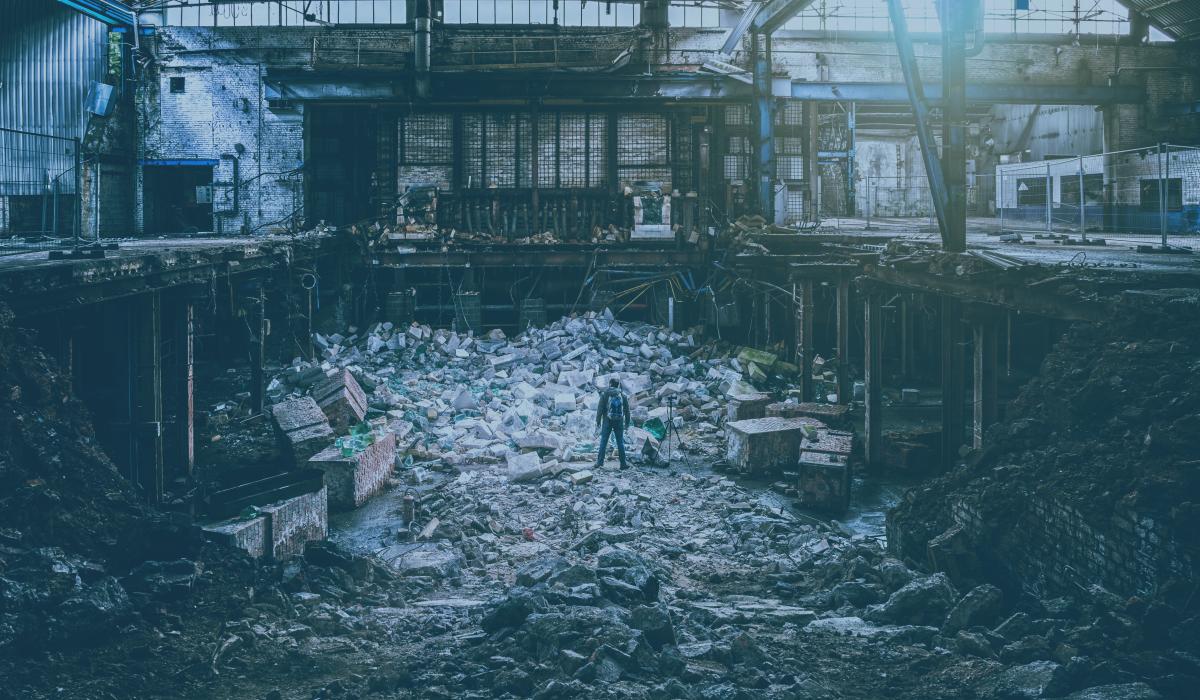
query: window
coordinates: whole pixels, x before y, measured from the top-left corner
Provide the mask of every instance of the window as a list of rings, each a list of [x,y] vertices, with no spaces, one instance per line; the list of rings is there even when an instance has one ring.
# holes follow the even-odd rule
[[[1047,199],[1047,194],[1046,189],[1047,181],[1045,177],[1037,177],[1033,178],[1021,178],[1017,180],[1017,206],[1045,206]]]
[[[1103,201],[1103,174],[1084,174],[1083,178],[1084,196],[1084,204],[1096,204]],[[1061,195],[1063,204],[1080,205],[1079,192],[1079,180],[1078,175],[1062,175],[1061,180]]]
[[[185,77],[170,77],[169,84],[170,93],[177,94],[181,94],[185,92]]]
[[[1141,179],[1140,186],[1140,209],[1148,211],[1158,211],[1160,204],[1160,179]],[[1182,178],[1170,178],[1166,180],[1167,186],[1167,211],[1182,211]]]

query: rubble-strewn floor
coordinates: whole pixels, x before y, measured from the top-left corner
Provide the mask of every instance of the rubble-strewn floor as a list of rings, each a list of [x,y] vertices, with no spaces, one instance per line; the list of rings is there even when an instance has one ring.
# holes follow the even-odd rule
[[[403,460],[393,487],[359,510],[334,517],[332,542],[310,545],[303,557],[273,567],[201,541],[186,522],[142,509],[90,438],[90,426],[45,357],[0,319],[0,386],[11,399],[0,411],[0,697],[27,698],[936,698],[1158,698],[1144,681],[1121,613],[1110,600],[1007,600],[991,585],[958,592],[942,574],[925,575],[888,556],[873,538],[848,538],[781,505],[778,496],[710,472],[719,455],[720,388],[741,380],[731,360],[654,329],[633,328],[631,339],[599,339],[587,328],[540,331],[513,342],[487,338],[491,353],[462,346],[464,338],[410,331],[403,345],[385,330],[329,354],[360,376],[380,421],[401,432],[413,460]],[[662,399],[675,392],[686,451],[664,466],[651,448],[633,469],[587,469],[596,380],[610,374],[641,395],[637,421],[664,417]],[[278,398],[323,374],[297,364],[273,389]],[[418,520],[409,532],[397,512],[408,487],[419,496]],[[59,440],[55,451],[44,449],[46,434]]]

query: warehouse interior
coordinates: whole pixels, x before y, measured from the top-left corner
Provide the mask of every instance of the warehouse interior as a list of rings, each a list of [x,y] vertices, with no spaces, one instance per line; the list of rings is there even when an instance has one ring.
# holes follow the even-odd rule
[[[0,0],[0,676],[0,698],[681,698],[1160,700],[1193,697],[1200,680],[1200,261],[1200,0]]]

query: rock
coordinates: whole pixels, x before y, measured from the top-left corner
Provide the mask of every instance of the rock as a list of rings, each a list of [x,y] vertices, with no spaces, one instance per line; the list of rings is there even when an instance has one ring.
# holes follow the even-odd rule
[[[533,561],[516,570],[516,582],[518,586],[530,587],[542,582],[567,569],[569,565],[565,559],[555,556],[546,556]]]
[[[1049,661],[1036,661],[1031,663],[1000,671],[985,678],[976,689],[981,698],[1000,700],[1056,697],[1066,690],[1066,672],[1059,664]]]
[[[195,562],[185,559],[172,561],[149,561],[136,568],[124,580],[124,585],[129,591],[149,594],[151,597],[162,600],[177,600],[190,595],[194,584],[201,572],[200,566]]]
[[[517,627],[523,624],[528,617],[536,611],[545,607],[544,603],[526,589],[514,589],[482,618],[481,623],[482,629],[487,632],[494,632],[504,628]]]
[[[930,576],[917,579],[904,586],[891,595],[885,603],[870,608],[866,618],[873,622],[902,624],[939,625],[944,621],[947,613],[954,604],[958,596],[948,578],[942,572]]]
[[[966,628],[980,625],[989,627],[995,620],[999,613],[1003,595],[1000,589],[990,584],[985,584],[976,587],[967,593],[948,613],[942,627],[942,633],[948,636]]]
[[[57,632],[64,642],[71,643],[90,642],[96,638],[116,633],[118,625],[132,613],[132,606],[126,591],[114,577],[106,577],[59,604],[57,619]]]
[[[846,604],[860,608],[875,603],[882,598],[882,592],[878,586],[858,581],[848,581],[836,585],[831,591],[832,599],[839,604]]]
[[[1098,686],[1075,692],[1065,697],[1064,700],[1162,700],[1163,696],[1145,683],[1136,682],[1132,683]]]
[[[647,640],[657,649],[669,644],[672,645],[676,644],[676,638],[674,626],[668,608],[663,604],[649,606],[638,606],[630,611],[630,626],[635,629],[641,630]]]
[[[804,630],[808,632],[823,632],[860,637],[875,638],[907,644],[930,642],[939,632],[935,627],[904,625],[876,625],[857,617],[835,617],[813,620],[805,625]]]
[[[517,483],[532,481],[541,478],[545,475],[540,458],[536,452],[527,452],[529,453],[509,454],[507,458],[508,478],[510,482]]]
[[[961,653],[968,655],[984,658],[994,658],[996,655],[986,636],[980,633],[963,630],[958,632],[955,638],[955,648]]]
[[[447,542],[425,543],[414,546],[410,544],[400,544],[385,548],[376,555],[392,569],[405,576],[429,576],[439,578],[446,578],[458,575],[464,563],[462,555]]]

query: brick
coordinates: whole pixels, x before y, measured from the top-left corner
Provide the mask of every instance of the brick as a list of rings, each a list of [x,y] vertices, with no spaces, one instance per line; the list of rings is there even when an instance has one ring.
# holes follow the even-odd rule
[[[376,433],[376,441],[355,455],[344,457],[336,446],[332,446],[313,456],[308,463],[309,467],[324,471],[324,484],[328,491],[328,502],[331,509],[350,509],[361,505],[384,487],[393,470],[395,455],[395,434],[388,432]]]
[[[254,558],[262,558],[267,551],[267,536],[268,530],[267,517],[257,516],[249,519],[233,518],[201,526],[209,539],[244,550]]]
[[[802,403],[793,403],[782,402],[769,404],[766,408],[767,417],[796,418],[810,418],[836,429],[847,429],[850,425],[850,407],[846,405],[826,404],[806,402]]]
[[[273,503],[257,508],[266,518],[268,527],[266,539],[274,560],[284,560],[303,553],[305,542],[325,540],[328,530],[328,495],[326,486],[319,490]]]
[[[312,391],[312,396],[325,414],[332,428],[339,432],[344,432],[354,425],[362,421],[365,415],[367,407],[366,396],[349,370],[343,369],[333,376],[319,383]]]

